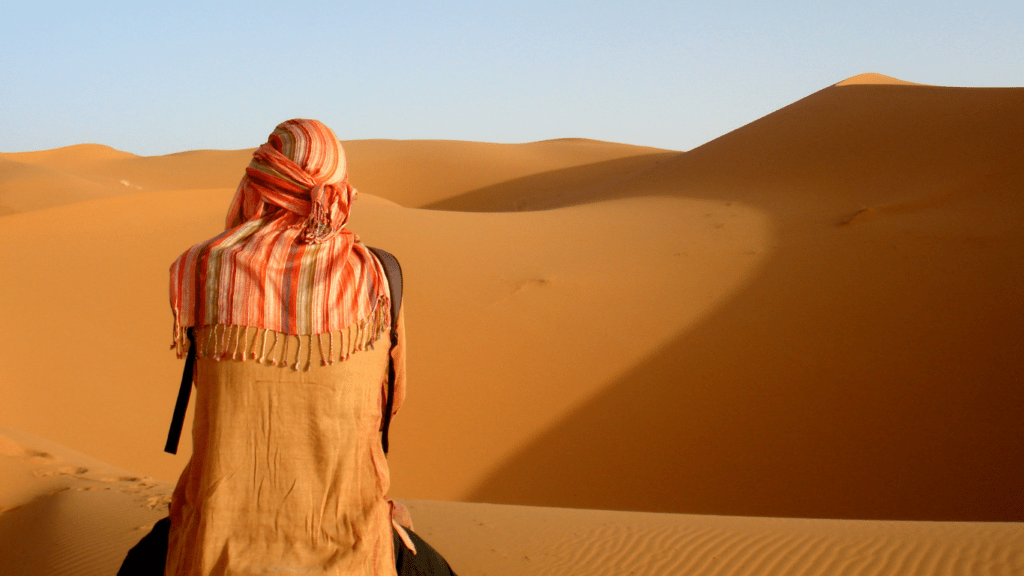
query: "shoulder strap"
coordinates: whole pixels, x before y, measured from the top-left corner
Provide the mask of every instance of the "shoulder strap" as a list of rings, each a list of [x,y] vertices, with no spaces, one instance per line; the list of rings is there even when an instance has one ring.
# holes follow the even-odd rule
[[[402,294],[402,271],[398,260],[391,254],[378,248],[368,247],[377,257],[381,262],[388,280],[391,304],[391,347],[394,348],[398,342],[397,330]],[[381,439],[383,451],[387,454],[389,447],[388,434],[393,407],[394,390],[396,373],[393,359],[389,356],[388,379],[388,389],[382,424]]]
[[[374,253],[380,261],[383,267],[389,283],[391,304],[392,335],[395,339],[394,333],[397,326],[402,296],[402,269],[397,259],[390,253],[378,248],[372,247],[367,248]]]
[[[186,332],[189,342],[189,347],[176,403],[164,451],[171,454],[176,454],[188,403],[190,398],[192,386],[196,351],[193,328],[189,327]]]

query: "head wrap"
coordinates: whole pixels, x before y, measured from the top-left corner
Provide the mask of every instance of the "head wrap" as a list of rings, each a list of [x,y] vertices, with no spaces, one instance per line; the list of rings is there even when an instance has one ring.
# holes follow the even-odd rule
[[[191,326],[214,327],[198,345],[199,357],[247,359],[265,359],[268,332],[277,343],[278,334],[300,336],[294,367],[299,367],[303,336],[307,342],[307,366],[315,337],[323,364],[335,361],[335,331],[341,340],[339,360],[375,341],[390,321],[390,305],[385,275],[379,262],[354,233],[345,228],[356,190],[349,184],[344,150],[332,130],[317,120],[294,119],[281,123],[254,153],[228,210],[225,232],[189,248],[170,267],[171,308],[174,315],[174,346],[180,358],[184,353],[185,329]]]

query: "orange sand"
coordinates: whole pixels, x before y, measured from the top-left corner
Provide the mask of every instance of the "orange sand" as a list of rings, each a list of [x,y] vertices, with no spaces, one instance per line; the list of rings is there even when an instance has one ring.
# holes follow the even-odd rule
[[[960,573],[958,561],[989,575],[1022,567],[1019,525],[976,523],[1024,521],[1024,425],[1024,265],[1024,194],[1024,90],[927,87],[868,73],[831,86],[687,153],[575,139],[508,145],[445,141],[347,141],[352,183],[362,191],[350,224],[366,242],[397,254],[406,272],[410,399],[392,427],[392,494],[410,501],[460,573],[618,573],[619,560],[654,575],[709,569],[719,547],[734,560],[722,573]],[[0,484],[0,507],[31,495],[38,514],[117,507],[106,526],[130,527],[155,520],[158,511],[136,512],[139,495],[173,482],[188,456],[189,434],[178,457],[161,452],[182,366],[171,354],[166,268],[185,247],[216,233],[251,150],[190,152],[143,158],[95,144],[0,157],[0,318],[0,425],[65,445],[125,477],[153,476],[155,485],[106,491],[70,490],[40,501],[50,484]],[[42,459],[13,466],[30,441],[14,439],[2,471],[44,469]],[[0,511],[0,533],[37,522]],[[465,520],[476,515],[504,528],[469,532]],[[556,507],[549,510],[422,501],[486,502]],[[517,557],[532,550],[551,560],[531,568]],[[573,553],[592,571],[565,571]],[[875,550],[884,560],[867,562],[858,550]],[[839,521],[775,520],[767,517],[850,519]],[[564,508],[598,508],[629,512],[568,511]],[[59,473],[67,482],[99,482]],[[648,545],[675,551],[664,559]]]

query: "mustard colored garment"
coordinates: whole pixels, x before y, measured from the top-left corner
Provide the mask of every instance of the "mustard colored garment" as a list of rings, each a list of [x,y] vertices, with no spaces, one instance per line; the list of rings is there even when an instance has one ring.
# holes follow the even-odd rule
[[[391,513],[387,496],[390,478],[379,435],[387,387],[389,335],[387,331],[369,349],[358,351],[345,360],[324,366],[314,362],[307,372],[273,364],[282,342],[273,349],[267,362],[197,359],[193,453],[176,486],[170,508],[171,523],[166,576],[317,575],[395,575]],[[400,313],[395,365],[398,370],[394,407],[396,413],[405,395],[404,322]]]

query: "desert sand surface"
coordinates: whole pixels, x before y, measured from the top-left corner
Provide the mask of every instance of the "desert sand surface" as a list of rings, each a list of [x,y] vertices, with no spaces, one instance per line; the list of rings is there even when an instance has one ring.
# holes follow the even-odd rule
[[[970,574],[1015,575],[1024,569],[1024,525],[1015,523],[927,522],[762,518],[631,512],[414,500],[402,500],[413,517],[417,533],[441,552],[459,574],[501,576],[541,575],[586,576],[713,574],[736,576],[779,574],[802,576],[937,576]],[[174,484],[132,475],[58,444],[0,427],[0,530],[5,546],[0,547],[0,564],[4,574],[70,576],[116,573],[127,549],[165,515]]]
[[[592,573],[633,562],[637,574],[711,573],[730,574],[1012,574],[1020,565],[1024,464],[1024,225],[1024,147],[1024,88],[935,88],[868,73],[833,85],[695,149],[681,152],[578,139],[511,144],[440,141],[346,140],[351,181],[361,192],[349,224],[366,243],[395,253],[404,268],[410,396],[391,428],[392,495],[409,502],[419,529],[449,557],[460,574]],[[0,528],[6,534],[68,510],[108,510],[120,555],[160,513],[145,500],[165,493],[188,459],[190,413],[177,457],[161,452],[182,369],[170,347],[167,267],[183,249],[222,230],[227,205],[252,151],[199,150],[149,158],[88,143],[49,151],[0,154],[0,384],[0,426],[7,428]],[[115,483],[71,471],[39,476],[33,472],[77,465],[85,457]],[[71,464],[48,463],[32,450],[56,454]],[[40,538],[51,551],[71,535]],[[65,570],[85,574],[92,556]]]

